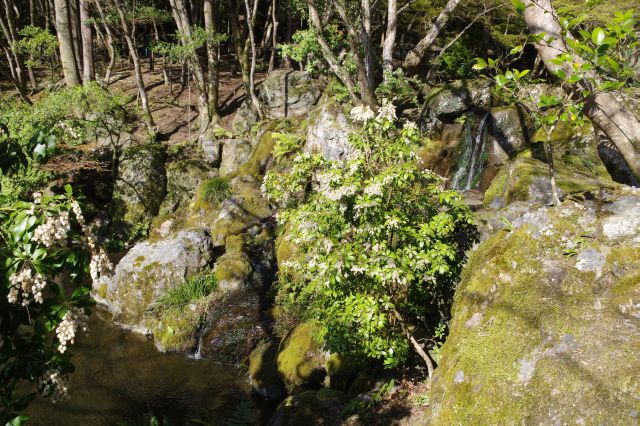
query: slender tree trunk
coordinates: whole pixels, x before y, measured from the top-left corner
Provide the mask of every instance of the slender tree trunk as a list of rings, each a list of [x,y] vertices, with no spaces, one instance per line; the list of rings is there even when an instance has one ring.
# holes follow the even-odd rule
[[[204,72],[197,56],[195,54],[187,59],[189,68],[191,71],[197,87],[199,132],[202,134],[207,130],[210,121],[210,117],[207,88],[204,76]],[[186,6],[183,0],[170,0],[173,15],[177,26],[184,36],[183,43],[189,43],[192,37],[192,31],[188,13]]]
[[[414,71],[419,66],[428,50],[433,44],[448,21],[452,13],[461,1],[459,0],[449,0],[425,36],[407,55],[404,61],[403,66],[408,69]]]
[[[208,65],[207,69],[208,77],[208,95],[210,119],[213,124],[219,122],[219,96],[218,92],[219,80],[219,72],[218,53],[219,47],[217,43],[210,39],[207,44],[207,55]],[[203,8],[204,12],[204,17],[205,29],[208,33],[213,35],[216,31],[216,17],[214,12],[216,5],[214,0],[204,0]]]
[[[277,31],[279,24],[278,19],[278,10],[277,6],[278,6],[277,0],[272,0],[272,32],[272,37],[271,52],[268,71],[270,72],[274,70],[277,50]]]
[[[29,21],[31,26],[36,26],[36,6],[34,0],[29,0]],[[38,84],[32,67],[28,67],[27,72],[28,70],[28,75],[33,91],[36,91],[38,88]],[[33,57],[30,57],[30,60],[33,61]]]
[[[162,70],[164,82],[165,85],[170,85],[170,78],[167,69],[167,61],[165,56],[163,56],[162,59]],[[154,37],[156,42],[160,42],[160,38],[157,24],[154,20],[153,25],[154,33]]]
[[[249,0],[244,0],[247,16],[247,22],[249,34],[249,38],[251,53],[251,62],[249,76],[249,93],[254,108],[262,119],[263,116],[260,104],[255,92],[255,80],[256,58],[256,47],[254,31],[254,20],[255,12],[252,12],[252,8],[250,7]],[[254,10],[257,5],[258,0],[254,0]]]
[[[393,52],[395,43],[397,27],[397,0],[388,0],[387,9],[387,24],[382,53],[383,67],[385,74],[385,81],[387,77],[387,74],[393,72]]]
[[[80,0],[80,24],[82,40],[83,62],[83,81],[85,84],[91,81],[95,80],[95,74],[93,52],[93,44],[92,29],[90,23],[89,4],[89,0]]]
[[[157,132],[153,118],[150,109],[144,81],[139,58],[137,51],[137,46],[126,18],[122,5],[121,0],[113,0],[114,5],[118,14],[123,31],[123,35],[127,44],[131,60],[133,64],[142,108],[146,125],[150,136],[154,138]]]
[[[102,7],[102,0],[95,0],[96,7],[100,16],[102,22],[105,29],[106,37],[106,46],[108,51],[109,59],[109,63],[106,69],[105,74],[104,80],[107,87],[110,83],[110,79],[114,69],[116,61],[116,53],[115,49],[114,38],[111,29],[106,21],[104,11]]]
[[[360,30],[361,34],[360,38],[364,55],[364,64],[369,88],[373,89],[374,85],[373,66],[373,51],[371,37],[371,8],[369,0],[361,0],[362,8],[362,25]]]
[[[17,20],[15,14],[14,5],[12,0],[3,0],[4,12],[4,16],[0,15],[0,26],[7,44],[3,43],[3,49],[7,58],[14,85],[24,100],[28,99],[27,92],[27,71],[22,54],[16,49],[16,45],[19,40],[17,24]]]
[[[307,4],[309,13],[309,20],[315,31],[321,48],[324,59],[328,64],[331,70],[346,87],[352,101],[358,102],[359,100],[355,93],[355,88],[352,80],[347,71],[340,65],[338,60],[323,35],[323,28],[317,9],[313,0],[307,0]]]
[[[83,70],[83,52],[80,19],[80,10],[79,0],[68,0],[70,17],[69,19],[73,43],[74,55],[76,62],[76,66],[78,71],[79,79],[82,80]]]
[[[242,26],[239,19],[240,13],[237,0],[227,0],[227,8],[229,12],[229,18],[230,22],[232,39],[236,57],[239,65],[244,86],[247,93],[250,91],[249,64],[249,40],[243,41],[242,32]],[[247,21],[246,16],[244,21]]]
[[[591,91],[589,81],[581,81],[573,85],[565,84],[562,88],[573,97],[579,96],[581,91],[585,89],[593,93],[586,98],[584,112],[594,125],[604,132],[618,150],[636,177],[640,179],[640,122],[630,109],[625,107],[613,94],[608,92],[600,93]],[[572,67],[574,63],[580,66],[583,61],[573,52],[574,60],[568,64],[558,64],[553,61],[559,55],[570,52],[563,35],[563,31],[550,0],[525,0],[525,10],[524,15],[525,21],[531,34],[544,34],[544,38],[535,45],[548,71],[554,75],[556,71]],[[572,74],[571,68],[565,73]]]
[[[59,45],[60,57],[62,65],[65,82],[68,87],[76,86],[80,83],[73,45],[73,39],[71,33],[71,29],[69,21],[69,10],[67,0],[54,0],[55,7],[56,29]]]

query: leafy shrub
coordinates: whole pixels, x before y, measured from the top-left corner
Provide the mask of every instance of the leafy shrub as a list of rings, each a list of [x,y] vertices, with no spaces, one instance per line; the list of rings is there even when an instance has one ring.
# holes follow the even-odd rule
[[[281,133],[275,132],[271,135],[276,141],[273,152],[276,159],[279,159],[297,150],[302,146],[304,141],[300,136],[292,134],[286,133]]]
[[[448,309],[452,289],[462,266],[464,247],[459,244],[459,234],[472,226],[472,214],[457,192],[444,189],[443,179],[429,171],[421,171],[411,148],[419,146],[420,136],[414,124],[408,123],[401,126],[396,122],[394,106],[387,102],[380,109],[377,116],[366,107],[353,108],[351,116],[364,122],[362,130],[349,135],[356,153],[345,161],[328,161],[318,155],[300,154],[293,159],[291,169],[285,172],[272,171],[265,177],[265,187],[270,200],[285,207],[278,215],[278,223],[290,230],[282,238],[296,247],[295,255],[280,264],[277,302],[283,311],[301,314],[303,319],[317,319],[324,326],[323,335],[330,349],[339,353],[382,360],[387,367],[395,367],[405,360],[410,349],[405,327],[418,324],[435,326]],[[303,200],[297,195],[306,192]]]
[[[170,289],[158,300],[158,304],[162,309],[178,308],[182,308],[209,295],[217,286],[217,282],[213,274],[206,273],[200,274],[185,280],[177,286]]]
[[[463,37],[455,42],[452,46],[443,53],[438,60],[437,66],[438,74],[445,79],[452,79],[469,78],[475,75],[475,71],[472,69],[476,55],[472,49],[468,47],[469,41]]]
[[[47,63],[53,67],[56,62],[51,60],[58,46],[58,41],[56,36],[47,29],[35,26],[28,25],[20,29],[19,33],[21,37],[17,44],[17,51],[23,54],[31,56],[26,62],[27,67],[32,68]]]
[[[205,201],[211,203],[219,203],[231,195],[231,188],[228,180],[223,178],[215,178],[209,179],[203,182],[200,187],[200,198]]]
[[[400,67],[392,72],[385,71],[385,79],[376,89],[376,94],[379,98],[392,100],[396,104],[407,104],[413,106],[418,106],[418,95],[421,89],[424,84],[416,77],[408,78]]]

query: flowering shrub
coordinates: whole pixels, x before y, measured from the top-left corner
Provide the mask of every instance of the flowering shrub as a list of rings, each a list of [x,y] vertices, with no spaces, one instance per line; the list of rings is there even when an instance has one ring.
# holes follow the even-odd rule
[[[86,330],[87,308],[93,304],[88,287],[80,284],[87,272],[95,281],[108,272],[111,266],[104,252],[98,248],[78,202],[73,196],[71,187],[67,185],[65,194],[57,195],[34,194],[32,202],[19,201],[4,205],[0,209],[0,334],[0,422],[7,422],[14,412],[23,409],[34,395],[17,395],[16,386],[22,379],[36,383],[39,391],[55,400],[63,397],[66,390],[65,377],[73,368],[69,361],[68,349],[80,332]],[[64,286],[60,283],[61,277],[67,277],[73,286]]]
[[[264,188],[270,200],[283,208],[277,216],[278,222],[288,230],[282,237],[295,248],[295,254],[280,264],[278,302],[288,315],[298,315],[300,320],[316,318],[324,325],[324,337],[330,349],[340,353],[382,360],[387,367],[394,367],[404,361],[409,352],[412,326],[420,325],[428,329],[440,321],[441,312],[447,309],[448,299],[463,262],[463,248],[460,244],[460,233],[472,226],[472,214],[457,192],[444,189],[444,181],[433,172],[420,170],[412,150],[421,138],[414,123],[399,124],[392,103],[385,101],[377,114],[364,105],[351,110],[352,119],[363,123],[362,129],[349,136],[355,151],[346,161],[327,161],[319,155],[298,154],[291,161],[291,168],[285,172],[274,170],[266,175]]]

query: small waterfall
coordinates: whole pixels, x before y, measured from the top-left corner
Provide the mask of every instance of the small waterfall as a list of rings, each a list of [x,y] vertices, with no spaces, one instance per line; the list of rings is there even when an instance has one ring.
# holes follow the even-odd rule
[[[488,112],[479,120],[469,118],[466,123],[461,143],[462,147],[457,163],[456,170],[451,180],[451,188],[462,191],[468,190],[477,185],[477,179],[483,170],[485,150],[485,136],[489,114]]]

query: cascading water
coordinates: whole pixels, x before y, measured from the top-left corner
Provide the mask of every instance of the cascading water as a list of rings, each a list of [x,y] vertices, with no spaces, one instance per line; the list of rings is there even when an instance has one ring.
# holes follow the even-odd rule
[[[457,163],[456,170],[451,179],[451,188],[462,191],[472,189],[477,183],[478,178],[482,172],[484,167],[485,145],[485,138],[489,113],[485,113],[483,117],[478,121],[474,116],[466,121],[461,144],[461,151]]]

